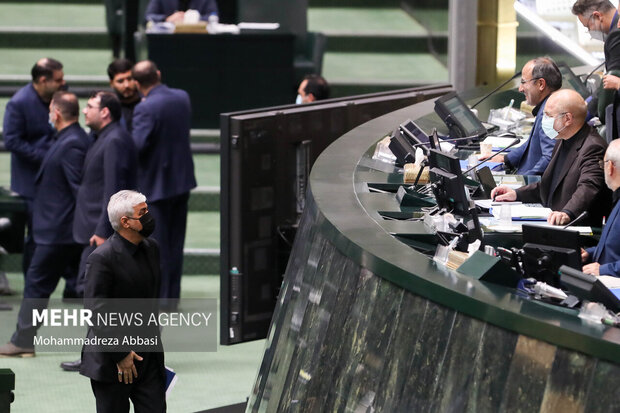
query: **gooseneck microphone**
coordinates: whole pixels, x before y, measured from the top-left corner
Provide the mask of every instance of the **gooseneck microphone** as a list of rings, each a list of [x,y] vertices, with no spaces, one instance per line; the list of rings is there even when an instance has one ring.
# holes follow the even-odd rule
[[[517,77],[521,75],[523,73],[520,71],[518,71],[510,78],[504,82],[487,94],[485,95],[470,107],[473,109],[479,104],[491,96],[506,85]]]
[[[513,142],[501,150],[495,153],[490,157],[483,160],[482,161],[463,172],[463,175],[465,175],[469,172],[475,169],[479,166],[488,161],[488,159],[503,152],[519,143],[520,143],[520,139],[516,138]]]
[[[583,211],[580,215],[563,227],[562,228],[562,229],[566,229],[571,226],[580,221],[588,216],[588,212],[587,211]]]

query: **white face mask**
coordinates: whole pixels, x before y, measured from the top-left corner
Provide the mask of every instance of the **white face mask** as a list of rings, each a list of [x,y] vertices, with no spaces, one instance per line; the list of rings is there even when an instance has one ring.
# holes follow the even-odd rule
[[[597,30],[592,30],[588,32],[593,40],[598,40],[604,42],[605,40],[606,35],[601,31]]]
[[[301,104],[303,103],[303,99],[301,95],[299,93],[296,98],[295,104]]]
[[[550,117],[544,114],[541,122],[541,126],[544,132],[548,137],[552,139],[556,139],[558,135],[565,127],[564,127],[558,131],[554,130],[554,125],[555,119],[559,116],[565,115],[565,112],[554,117]]]

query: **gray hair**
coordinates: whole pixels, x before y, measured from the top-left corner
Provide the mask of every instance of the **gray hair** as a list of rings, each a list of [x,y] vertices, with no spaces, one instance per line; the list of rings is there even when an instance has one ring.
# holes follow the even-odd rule
[[[562,75],[556,63],[550,57],[544,56],[546,57],[539,57],[532,60],[532,79],[544,79],[549,89],[552,91],[559,90],[562,86]]]
[[[145,195],[136,191],[130,190],[121,190],[111,196],[107,208],[108,217],[112,227],[116,232],[120,227],[120,219],[124,216],[131,217],[134,212],[133,208],[134,206],[146,201]]]

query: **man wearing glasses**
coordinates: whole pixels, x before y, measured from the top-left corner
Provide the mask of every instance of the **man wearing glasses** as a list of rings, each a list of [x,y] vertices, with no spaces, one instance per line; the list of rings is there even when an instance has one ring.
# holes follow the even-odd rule
[[[620,228],[617,226],[620,225],[620,207],[617,201],[620,196],[620,140],[615,140],[610,143],[605,155],[604,166],[605,183],[613,193],[615,205],[611,212],[604,228],[597,246],[582,250],[583,272],[595,275],[608,275],[620,277]]]
[[[547,99],[552,92],[561,88],[562,84],[562,75],[554,61],[546,57],[539,57],[526,63],[522,70],[521,84],[518,90],[525,95],[526,102],[534,108],[532,112],[536,117],[528,141],[505,155],[497,155],[494,160],[505,164],[505,169],[515,169],[518,175],[542,175],[550,162],[555,141],[546,136],[541,127],[542,116]]]
[[[539,203],[553,211],[548,218],[548,222],[553,225],[565,225],[585,211],[589,212],[587,218],[582,221],[583,225],[601,226],[602,217],[610,210],[609,193],[604,184],[603,159],[607,144],[592,127],[585,122],[587,111],[586,103],[576,91],[563,89],[553,93],[548,99],[540,125],[547,136],[557,141],[548,167],[540,181],[514,190],[504,186],[499,186],[492,191],[491,196],[497,201],[521,201],[525,203]]]

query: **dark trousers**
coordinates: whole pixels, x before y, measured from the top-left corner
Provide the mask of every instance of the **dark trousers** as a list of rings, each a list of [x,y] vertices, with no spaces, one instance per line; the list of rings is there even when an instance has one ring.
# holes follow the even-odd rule
[[[83,297],[86,283],[85,271],[86,267],[86,261],[88,257],[97,247],[96,245],[86,245],[82,246],[82,250],[79,263],[78,273],[76,285],[76,292],[79,297]]]
[[[77,275],[81,247],[76,244],[60,245],[36,245],[26,276],[24,291],[24,298],[21,304],[18,316],[17,328],[10,341],[17,346],[29,348],[33,347],[33,339],[36,334],[37,329],[32,322],[32,310],[37,309],[41,310],[47,307],[49,297],[57,286],[61,276],[66,275],[69,271],[73,276],[73,280]]]
[[[165,389],[165,379],[156,363],[148,363],[139,377],[131,384],[125,384],[117,381],[111,382],[102,382],[91,379],[91,387],[96,399],[96,403],[97,413],[124,413],[129,412],[129,399],[133,404],[135,413],[161,413],[166,412]]]
[[[183,260],[183,253],[187,219],[189,192],[172,198],[162,200],[152,201],[148,203],[149,212],[153,215],[156,223],[153,238],[158,241],[161,261],[161,279],[160,298],[177,300],[180,296],[180,289]]]
[[[33,199],[31,198],[23,197],[24,202],[25,201],[27,218],[26,225],[27,233],[24,242],[24,248],[22,258],[22,267],[24,278],[25,279],[34,252],[35,246],[33,237],[32,228]]]

